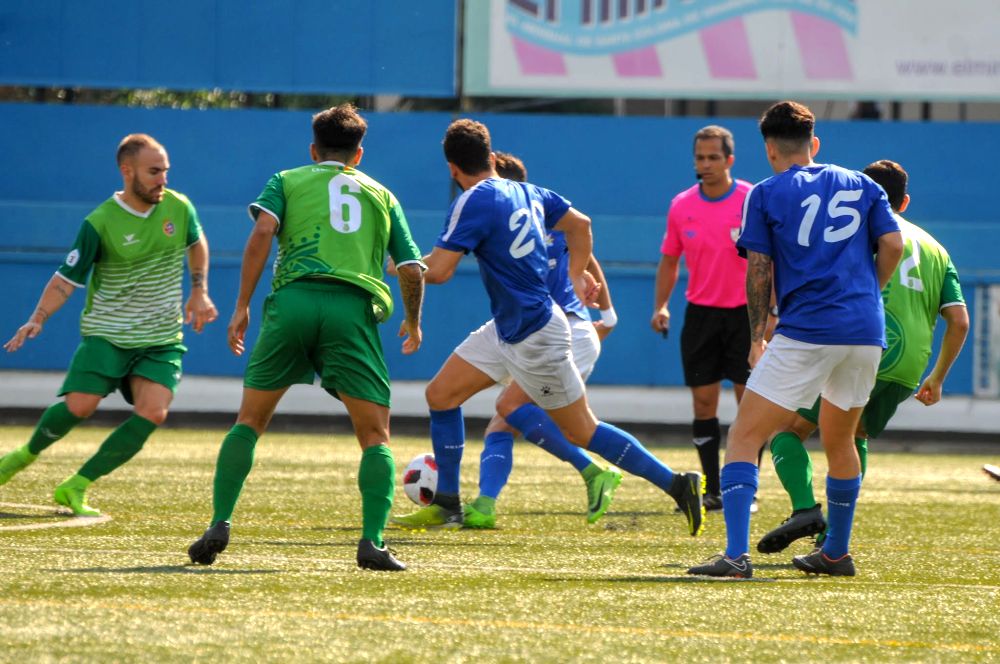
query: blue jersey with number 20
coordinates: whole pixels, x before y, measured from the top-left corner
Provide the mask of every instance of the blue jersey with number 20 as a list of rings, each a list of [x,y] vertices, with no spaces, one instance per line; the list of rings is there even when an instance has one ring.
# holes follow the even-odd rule
[[[472,252],[478,260],[481,276],[489,297],[492,315],[500,338],[507,343],[516,343],[543,327],[551,317],[553,303],[547,283],[549,268],[545,237],[547,229],[551,229],[568,211],[570,203],[558,194],[534,185],[497,178],[489,178],[478,183],[461,194],[452,204],[445,227],[435,245],[451,251]]]
[[[779,313],[778,333],[795,340],[823,345],[872,345],[885,347],[883,306],[873,257],[880,235],[900,231],[883,189],[864,174],[832,165],[814,164],[807,167],[795,166],[756,185],[746,197],[742,232],[737,244],[742,253],[749,250],[770,256],[774,267],[774,281]]]

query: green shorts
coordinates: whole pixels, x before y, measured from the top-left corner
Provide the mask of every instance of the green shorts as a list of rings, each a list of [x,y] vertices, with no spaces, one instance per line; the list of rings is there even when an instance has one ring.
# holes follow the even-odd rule
[[[877,438],[885,429],[900,404],[906,401],[914,393],[913,389],[895,382],[882,380],[876,380],[867,404],[862,412],[861,422],[869,438]],[[817,424],[820,402],[819,397],[812,408],[797,410],[799,415],[813,424]]]
[[[351,284],[327,280],[297,280],[266,297],[260,332],[250,356],[244,379],[244,387],[261,390],[277,390],[296,384],[313,384],[316,373],[321,377],[321,386],[337,398],[342,394],[388,407],[390,403],[390,385],[371,294]]]
[[[175,393],[182,377],[182,356],[188,349],[181,343],[135,348],[120,348],[102,337],[88,336],[83,338],[74,355],[66,376],[59,392],[59,396],[74,392],[99,395],[103,397],[119,389],[128,403],[134,402],[128,377],[139,376],[166,387]]]

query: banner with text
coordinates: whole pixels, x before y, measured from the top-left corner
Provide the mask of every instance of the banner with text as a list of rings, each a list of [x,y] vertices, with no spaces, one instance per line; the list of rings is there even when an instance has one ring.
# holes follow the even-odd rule
[[[468,95],[631,97],[753,98],[791,96],[820,96],[834,98],[873,98],[979,100],[1000,100],[1000,2],[994,0],[751,0],[478,0],[466,3],[464,88]]]

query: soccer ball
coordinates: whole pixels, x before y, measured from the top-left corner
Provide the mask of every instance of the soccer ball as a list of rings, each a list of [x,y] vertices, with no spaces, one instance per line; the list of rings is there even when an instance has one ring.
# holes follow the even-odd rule
[[[403,485],[406,495],[415,503],[422,506],[430,505],[436,492],[438,477],[438,467],[432,454],[421,454],[414,458],[407,466],[403,474]]]

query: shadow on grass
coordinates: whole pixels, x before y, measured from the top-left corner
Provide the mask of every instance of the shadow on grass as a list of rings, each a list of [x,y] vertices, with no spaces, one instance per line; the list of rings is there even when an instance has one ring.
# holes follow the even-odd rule
[[[67,573],[102,574],[208,574],[241,575],[276,574],[283,570],[271,569],[231,569],[213,568],[191,564],[179,565],[144,566],[115,568],[103,567],[64,569],[47,569],[46,572]]]
[[[760,563],[754,562],[753,565],[754,570],[761,570],[765,569],[776,570],[792,570],[796,569],[790,561],[788,562]],[[680,563],[666,563],[661,566],[666,569],[679,569],[684,570],[688,569],[691,565]]]
[[[682,576],[612,576],[593,579],[597,581],[602,580],[609,583],[661,584],[666,583],[767,583],[779,581],[774,578],[758,578],[744,579],[729,577],[713,577],[689,575]],[[579,577],[570,577],[550,576],[543,579],[547,581],[560,582],[579,581]]]
[[[582,510],[572,511],[550,511],[517,511],[505,512],[504,514],[523,516],[577,516],[586,517],[586,512]],[[669,512],[663,511],[610,511],[606,513],[605,518],[624,517],[650,517],[663,516]]]
[[[16,519],[27,519],[35,521],[40,520],[63,520],[68,516],[67,514],[52,512],[53,513],[40,514],[36,513],[32,514],[5,512],[0,512],[0,520],[7,519],[13,520]]]
[[[480,539],[465,541],[461,539],[445,539],[449,535],[443,534],[441,538],[425,539],[413,539],[398,536],[395,531],[386,531],[385,538],[390,547],[436,547],[444,545],[449,547],[504,548],[510,548],[520,546],[517,542],[485,540]],[[347,548],[353,549],[357,547],[357,540],[344,542],[345,541],[313,542],[290,540],[269,540],[267,541],[251,541],[241,542],[241,544],[252,544],[285,547],[314,547]]]

